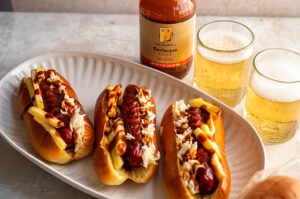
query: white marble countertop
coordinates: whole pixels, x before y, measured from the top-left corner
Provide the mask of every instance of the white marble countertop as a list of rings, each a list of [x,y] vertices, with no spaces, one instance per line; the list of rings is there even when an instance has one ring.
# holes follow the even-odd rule
[[[16,66],[30,58],[50,52],[65,51],[72,51],[85,52],[110,55],[139,63],[139,24],[138,15],[86,14],[31,13],[5,12],[0,12],[0,78]],[[32,163],[17,152],[0,137],[0,156],[1,160],[0,169],[0,198],[51,198],[55,197],[62,198],[91,198],[91,197],[60,181],[56,178],[41,169]],[[266,48],[279,47],[288,48],[300,52],[300,22],[299,18],[281,18],[247,17],[198,16],[196,22],[196,30],[205,23],[218,19],[230,19],[244,23],[252,29],[255,35],[255,51],[257,52]],[[296,153],[300,154],[300,145],[297,149],[297,138],[296,135],[293,139],[283,144],[277,145],[265,146],[267,157],[267,168],[272,168],[280,165],[296,155]],[[193,68],[188,75],[182,80],[188,83],[192,83],[193,73]],[[243,102],[234,109],[241,113]]]

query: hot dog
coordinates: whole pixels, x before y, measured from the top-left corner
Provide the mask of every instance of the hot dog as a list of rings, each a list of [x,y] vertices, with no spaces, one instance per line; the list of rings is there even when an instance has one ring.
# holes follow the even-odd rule
[[[226,158],[225,149],[225,133],[220,108],[200,98],[190,100],[187,106],[183,100],[177,101],[169,106],[164,115],[161,122],[161,139],[164,157],[163,166],[163,179],[166,192],[170,199],[197,199],[225,199],[229,197],[231,182],[230,172]]]
[[[42,66],[32,70],[31,71],[31,77],[24,77],[21,81],[18,93],[18,108],[20,116],[25,125],[29,139],[33,147],[41,157],[50,162],[61,164],[65,164],[73,160],[80,159],[90,154],[94,150],[95,139],[94,128],[79,102],[77,97],[69,82],[62,76],[58,72],[53,69],[45,70]]]
[[[147,87],[134,85],[128,85],[123,92],[121,89],[122,85],[120,84],[115,86],[109,85],[102,91],[98,97],[95,105],[94,120],[97,144],[94,154],[94,168],[99,178],[104,184],[111,185],[117,185],[121,184],[128,179],[138,183],[147,183],[153,176],[157,169],[159,157],[160,156],[157,144],[157,138],[155,129],[156,121],[156,109],[154,99],[150,91]]]

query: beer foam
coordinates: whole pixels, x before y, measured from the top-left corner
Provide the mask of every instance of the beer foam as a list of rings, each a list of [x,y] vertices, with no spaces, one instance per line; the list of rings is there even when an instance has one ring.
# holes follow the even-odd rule
[[[256,92],[261,96],[265,98],[280,102],[292,102],[300,99],[300,65],[296,66],[291,65],[293,64],[286,63],[290,67],[285,67],[281,65],[277,64],[273,61],[269,61],[264,63],[266,65],[259,66],[260,72],[264,75],[270,78],[275,79],[273,80],[269,79],[262,76],[256,72],[253,73],[252,78],[250,83],[252,88]],[[277,79],[279,81],[273,81]]]
[[[285,59],[283,62],[276,60],[279,59],[274,57],[272,60],[263,60],[263,62],[259,64],[259,71],[264,75],[272,79],[279,81],[287,82],[300,81],[300,63],[298,60],[299,63],[296,63],[296,60],[290,59]]]
[[[203,44],[211,49],[206,48],[200,45],[197,46],[198,52],[205,58],[212,61],[223,64],[231,64],[240,62],[248,58],[252,55],[253,49],[253,45],[245,49],[241,49],[250,43],[246,36],[239,33],[225,30],[212,30],[214,31],[209,31],[201,34],[201,40]],[[212,49],[215,49],[219,51],[213,51]]]

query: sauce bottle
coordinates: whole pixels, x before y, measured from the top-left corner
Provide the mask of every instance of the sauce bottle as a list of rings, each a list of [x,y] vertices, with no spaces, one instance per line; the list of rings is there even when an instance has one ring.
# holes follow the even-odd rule
[[[140,0],[139,6],[140,14],[140,58],[142,63],[146,65],[157,69],[180,79],[184,77],[189,72],[193,59],[193,51],[195,23],[196,0]]]

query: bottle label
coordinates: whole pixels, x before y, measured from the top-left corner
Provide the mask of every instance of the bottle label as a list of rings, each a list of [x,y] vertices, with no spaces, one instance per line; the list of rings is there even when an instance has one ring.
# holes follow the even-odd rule
[[[193,52],[195,21],[195,16],[183,22],[176,23],[170,24],[159,23],[151,21],[140,15],[140,48],[141,58],[144,63],[151,66],[158,68],[175,68],[186,64],[190,62],[193,58]]]

